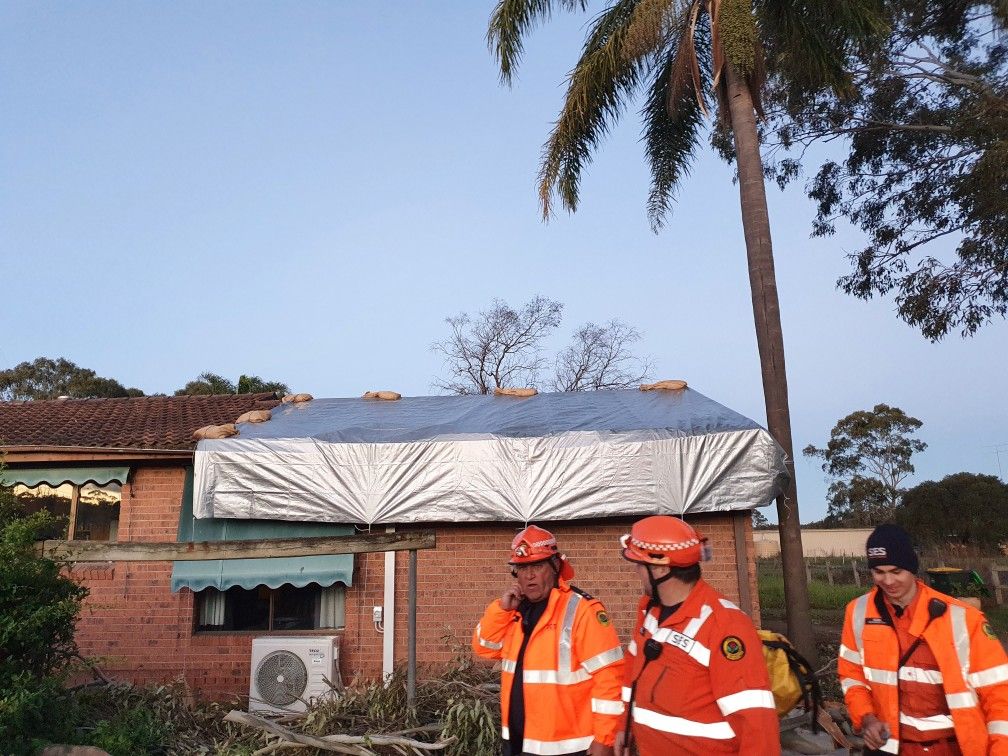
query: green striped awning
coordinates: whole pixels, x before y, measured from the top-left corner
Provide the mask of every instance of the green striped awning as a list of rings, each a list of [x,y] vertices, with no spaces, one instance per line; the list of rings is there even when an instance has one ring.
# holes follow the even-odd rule
[[[219,560],[175,561],[172,574],[172,592],[187,587],[196,592],[210,587],[223,591],[235,586],[252,589],[260,585],[276,588],[287,583],[299,588],[314,583],[326,588],[338,582],[348,586],[352,584],[353,554],[317,556]],[[200,519],[193,518],[193,470],[189,467],[186,477],[178,531],[178,542],[254,540],[351,535],[354,531],[353,526],[324,523],[280,521],[276,520]]]
[[[90,482],[99,485],[105,485],[112,482],[126,483],[130,467],[46,467],[44,468],[28,468],[6,469],[2,472],[4,485],[22,484],[29,488],[33,488],[43,484],[55,487],[67,483],[82,485]]]

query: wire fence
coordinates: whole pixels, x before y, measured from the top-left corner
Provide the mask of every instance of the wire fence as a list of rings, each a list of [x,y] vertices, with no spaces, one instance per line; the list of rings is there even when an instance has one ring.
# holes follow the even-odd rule
[[[938,567],[950,567],[976,571],[983,580],[988,590],[990,599],[998,605],[1008,603],[1008,557],[1003,556],[995,557],[949,551],[933,551],[920,554],[921,572]],[[864,558],[844,556],[812,557],[804,559],[807,583],[819,582],[831,585],[851,585],[868,590],[872,585],[871,571]],[[779,556],[757,559],[757,575],[782,575],[782,565]]]

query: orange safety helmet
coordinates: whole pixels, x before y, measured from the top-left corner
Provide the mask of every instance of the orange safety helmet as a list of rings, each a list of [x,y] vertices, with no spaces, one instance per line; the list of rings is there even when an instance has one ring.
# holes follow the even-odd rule
[[[647,565],[654,565],[674,567],[688,567],[710,559],[710,550],[707,544],[707,539],[699,534],[682,519],[667,515],[658,515],[645,518],[635,523],[632,527],[631,532],[621,537],[622,556],[629,561]]]
[[[530,525],[516,535],[511,543],[511,558],[508,564],[513,567],[522,564],[532,564],[542,562],[557,557],[560,562],[559,577],[568,581],[574,577],[574,570],[564,554],[559,552],[556,540],[552,533],[536,526]]]

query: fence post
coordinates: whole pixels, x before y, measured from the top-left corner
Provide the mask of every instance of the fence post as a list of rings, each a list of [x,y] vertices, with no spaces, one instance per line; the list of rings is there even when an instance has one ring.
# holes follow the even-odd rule
[[[854,582],[857,587],[861,589],[861,582],[860,575],[858,567],[857,560],[853,559],[851,561]]]
[[[806,579],[807,583],[811,583],[812,581],[811,568],[809,563],[806,559],[805,565]]]
[[[831,568],[831,564],[829,560],[825,562],[827,581],[829,585],[834,585],[833,574]]]
[[[995,599],[998,605],[1004,604],[1004,588],[1001,583],[999,566],[996,562],[992,561],[989,564],[989,571]]]

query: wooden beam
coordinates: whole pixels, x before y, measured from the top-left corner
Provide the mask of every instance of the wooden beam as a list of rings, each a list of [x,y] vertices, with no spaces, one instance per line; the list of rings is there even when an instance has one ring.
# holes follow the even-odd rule
[[[60,562],[155,561],[184,561],[253,558],[294,557],[324,555],[431,549],[436,548],[435,532],[431,530],[374,534],[292,539],[209,542],[171,542],[167,543],[129,542],[64,541],[48,540],[35,544],[36,552],[43,556]]]

